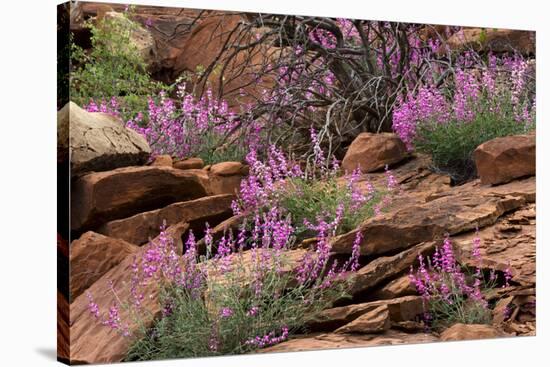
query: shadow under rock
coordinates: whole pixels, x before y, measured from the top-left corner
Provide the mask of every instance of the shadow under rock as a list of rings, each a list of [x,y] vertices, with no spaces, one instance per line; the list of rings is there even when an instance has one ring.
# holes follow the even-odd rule
[[[57,351],[55,348],[51,348],[44,347],[40,348],[37,348],[36,351],[39,354],[48,359],[56,361],[57,359]]]

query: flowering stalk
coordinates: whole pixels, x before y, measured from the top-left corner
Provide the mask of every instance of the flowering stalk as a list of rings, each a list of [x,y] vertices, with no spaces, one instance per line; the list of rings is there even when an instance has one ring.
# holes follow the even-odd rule
[[[425,312],[429,317],[430,322],[435,326],[450,324],[454,322],[469,323],[489,323],[492,317],[488,302],[484,296],[484,291],[494,287],[494,281],[485,282],[480,268],[481,264],[481,257],[479,249],[480,240],[477,233],[473,241],[473,255],[476,262],[476,271],[473,275],[467,274],[455,258],[452,243],[447,235],[444,240],[442,248],[437,248],[431,258],[419,255],[418,260],[419,265],[416,271],[411,267],[409,277],[424,301]]]

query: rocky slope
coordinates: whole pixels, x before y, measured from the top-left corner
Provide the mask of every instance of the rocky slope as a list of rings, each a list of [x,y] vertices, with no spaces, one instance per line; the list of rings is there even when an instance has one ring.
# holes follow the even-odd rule
[[[534,140],[512,137],[497,146],[505,152],[485,155],[492,177],[503,176],[502,184],[491,186],[484,184],[485,166],[480,165],[481,178],[457,187],[451,187],[449,177],[431,172],[429,157],[407,155],[395,147],[395,136],[386,136],[392,141],[387,144],[376,137],[374,149],[364,137],[354,145],[354,162],[366,158],[357,152],[378,151],[376,167],[361,175],[361,185],[366,190],[367,179],[376,185],[385,181],[385,172],[375,170],[390,164],[402,191],[387,212],[365,221],[355,230],[333,239],[333,254],[349,254],[356,230],[364,234],[360,250],[364,260],[351,289],[353,298],[324,311],[320,318],[308,326],[310,332],[265,349],[261,352],[288,351],[414,343],[535,334],[536,303],[535,250],[536,197],[534,171],[525,171],[525,164],[534,165]],[[58,293],[61,325],[61,345],[71,341],[70,350],[63,351],[75,363],[117,362],[123,360],[129,342],[115,331],[100,325],[89,312],[86,291],[90,292],[101,308],[108,308],[114,300],[110,285],[116,286],[122,299],[127,295],[133,259],[145,251],[158,234],[158,226],[165,220],[169,233],[179,245],[191,227],[199,234],[208,221],[215,235],[239,222],[239,217],[231,217],[230,205],[240,181],[247,173],[246,167],[237,162],[227,162],[205,168],[196,160],[174,163],[169,157],[159,158],[149,165],[123,166],[136,163],[133,159],[126,161],[127,151],[109,148],[109,152],[97,153],[96,161],[100,162],[103,154],[108,155],[117,166],[109,167],[105,164],[78,166],[78,175],[72,176],[72,228],[73,240],[65,254],[71,262],[70,306],[62,304],[67,297]],[[496,304],[493,325],[454,325],[440,334],[424,330],[419,318],[423,311],[422,302],[407,276],[410,266],[415,265],[419,254],[431,254],[446,233],[450,234],[460,263],[472,266],[471,245],[476,227],[482,240],[483,268],[502,272],[510,265],[512,273],[511,286],[495,290],[489,297]],[[100,114],[88,113],[67,105],[69,114],[77,113],[79,121],[97,121]],[[143,303],[153,316],[159,313],[154,296]],[[314,243],[306,241],[297,252],[311,251]],[[90,124],[88,130],[104,128]],[[505,310],[511,310],[511,314],[503,317]]]

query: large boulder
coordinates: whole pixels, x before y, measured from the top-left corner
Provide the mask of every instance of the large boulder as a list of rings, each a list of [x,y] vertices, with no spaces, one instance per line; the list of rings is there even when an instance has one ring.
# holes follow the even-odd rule
[[[342,162],[342,169],[346,171],[351,172],[358,167],[365,173],[382,169],[387,165],[392,165],[404,160],[407,156],[407,150],[405,144],[401,141],[397,135],[390,133],[382,133],[378,134],[368,133],[360,133],[355,139],[349,147]]]
[[[529,134],[527,135],[520,135],[497,138],[493,139],[482,144],[474,150],[474,158],[478,174],[483,184],[490,184],[492,185],[506,183],[520,177],[536,175],[536,138],[535,134]]]
[[[190,223],[192,228],[194,222],[209,222],[212,227],[220,221],[228,218],[232,214],[231,205],[234,195],[222,195],[210,196],[184,202],[173,203],[161,209],[139,213],[131,217],[108,222],[101,226],[97,231],[108,236],[121,239],[137,245],[142,245],[159,234],[161,225],[165,222],[168,227],[179,222],[185,222]]]
[[[71,243],[70,252],[70,289],[71,301],[79,296],[104,274],[112,268],[117,265],[129,255],[134,254],[139,248],[125,241],[109,237],[90,231],[85,233],[78,239]]]
[[[73,102],[68,102],[58,113],[58,148],[68,148],[70,152],[71,168],[71,175],[75,176],[90,171],[104,171],[126,166],[139,165],[145,163],[151,153],[151,149],[145,139],[136,132],[125,127],[122,121],[113,116],[103,113],[93,113],[85,111]],[[64,147],[68,141],[69,147]]]
[[[147,166],[141,167],[127,167],[105,172],[94,172],[78,178],[72,185],[71,206],[71,225],[73,230],[80,230],[90,228],[111,220],[123,218],[148,210],[160,208],[172,203],[194,199],[208,195],[208,176],[203,170],[180,170],[169,167]]]
[[[177,74],[186,71],[196,71],[199,67],[207,70],[223,64],[223,81],[216,72],[209,73],[196,84],[197,88],[202,89],[208,84],[214,91],[223,88],[222,94],[224,99],[228,101],[229,107],[234,108],[252,101],[261,96],[261,90],[273,88],[275,77],[261,68],[271,62],[281,53],[281,48],[275,47],[270,47],[265,43],[259,44],[254,47],[245,47],[238,49],[229,46],[234,42],[244,45],[245,44],[255,42],[257,35],[261,35],[266,30],[258,27],[255,32],[243,32],[239,30],[239,25],[250,20],[246,14],[218,11],[202,12],[192,24],[187,33],[177,41],[182,47],[176,58],[174,65],[174,70]],[[244,91],[243,96],[239,91]]]
[[[498,330],[491,325],[479,324],[465,324],[457,323],[448,328],[441,333],[440,338],[443,341],[451,341],[468,340],[479,339],[494,338],[506,336],[503,332]]]

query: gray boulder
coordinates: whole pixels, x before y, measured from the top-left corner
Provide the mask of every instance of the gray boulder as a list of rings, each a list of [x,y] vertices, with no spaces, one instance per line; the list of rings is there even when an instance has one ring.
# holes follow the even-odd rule
[[[106,171],[121,167],[139,165],[144,164],[150,155],[151,149],[143,136],[125,126],[121,120],[108,114],[87,112],[74,103],[69,101],[58,113],[58,148],[68,149],[71,162],[71,176],[77,176],[90,171]]]

